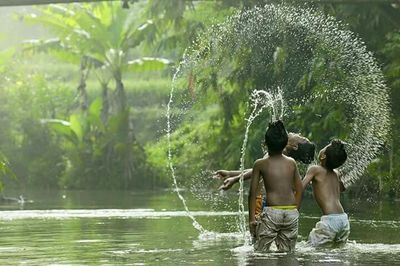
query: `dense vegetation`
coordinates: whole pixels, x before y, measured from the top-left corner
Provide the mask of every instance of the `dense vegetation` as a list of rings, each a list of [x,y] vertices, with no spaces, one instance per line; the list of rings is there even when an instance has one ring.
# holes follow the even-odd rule
[[[173,72],[185,49],[213,24],[221,22],[236,11],[252,7],[264,1],[187,1],[183,0],[165,1],[133,1],[129,10],[121,8],[120,3],[105,3],[40,7],[34,10],[35,15],[25,14],[20,17],[26,25],[36,24],[44,32],[42,40],[30,40],[0,53],[0,71],[3,78],[0,82],[0,116],[2,128],[0,132],[0,149],[9,163],[0,165],[3,176],[11,176],[4,170],[10,167],[15,174],[15,178],[3,178],[4,185],[22,187],[33,186],[53,188],[102,188],[125,189],[167,186],[170,181],[166,160],[165,114]],[[343,4],[308,4],[340,19],[362,39],[381,65],[391,92],[393,118],[392,135],[381,155],[352,189],[352,193],[369,195],[398,196],[400,192],[400,142],[396,137],[400,132],[400,17],[399,6],[388,4],[349,3]],[[199,110],[197,123],[176,125],[180,140],[173,144],[182,165],[188,166],[180,172],[185,177],[198,175],[193,169],[239,168],[239,155],[245,124],[243,113],[249,94],[231,86],[217,95],[211,95],[207,100],[210,108]],[[321,100],[310,106],[298,106],[297,110],[304,119],[288,122],[289,130],[301,132],[321,146],[333,137],[344,137],[347,133],[345,125],[341,126],[343,111],[332,103]],[[260,141],[264,127],[260,127],[250,141],[247,161],[250,162],[261,155]],[[275,71],[279,77],[279,56]],[[319,119],[314,114],[323,114],[326,119]],[[324,75],[323,70],[312,75]]]

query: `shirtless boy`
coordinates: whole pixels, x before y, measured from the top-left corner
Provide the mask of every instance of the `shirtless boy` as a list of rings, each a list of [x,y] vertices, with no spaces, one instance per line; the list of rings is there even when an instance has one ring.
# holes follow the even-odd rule
[[[298,161],[308,164],[314,159],[315,148],[315,144],[308,139],[304,137],[299,134],[293,133],[288,133],[288,141],[282,153]],[[221,190],[228,190],[235,184],[239,182],[241,174],[241,171],[237,170],[219,170],[215,172],[213,178],[214,178],[223,180],[223,184],[218,188]],[[266,200],[263,196],[262,187],[264,186],[260,183],[257,195],[256,208],[256,215],[257,217],[261,214],[262,210],[266,205]],[[243,180],[247,180],[251,179],[252,173],[252,169],[245,169],[243,176]],[[265,158],[269,157],[267,152],[264,157]]]
[[[310,232],[308,242],[314,246],[334,246],[343,244],[347,241],[350,231],[350,227],[348,217],[343,208],[340,201],[340,193],[345,189],[343,184],[340,179],[340,176],[336,168],[340,167],[347,159],[347,154],[344,148],[344,144],[339,140],[333,140],[330,144],[323,148],[319,153],[320,165],[311,166],[308,170],[305,177],[302,182],[304,189],[311,181],[313,190],[314,198],[321,209],[323,214],[320,221],[316,225],[314,229]]]
[[[268,157],[257,160],[254,164],[252,174],[249,197],[249,222],[250,232],[254,238],[254,250],[263,252],[268,251],[273,241],[276,245],[279,251],[293,251],[297,240],[298,228],[298,220],[299,214],[298,209],[300,205],[303,189],[298,169],[295,160],[282,154],[283,150],[287,144],[288,140],[288,135],[282,122],[277,121],[270,124],[265,135],[265,143],[268,149]],[[260,178],[263,178],[268,206],[264,208],[260,218],[256,222],[256,215],[255,217],[257,189]]]
[[[315,145],[314,143],[310,142],[310,140],[304,137],[299,134],[293,133],[288,133],[288,141],[282,153],[298,161],[302,162],[306,164],[310,164],[314,159]],[[230,189],[234,184],[239,182],[241,171],[239,170],[219,170],[214,173],[213,179],[214,178],[223,180],[223,184],[218,189],[226,190]],[[252,175],[252,169],[245,169],[244,172],[243,179],[246,180],[250,179]],[[269,155],[267,154],[263,157],[265,158]]]

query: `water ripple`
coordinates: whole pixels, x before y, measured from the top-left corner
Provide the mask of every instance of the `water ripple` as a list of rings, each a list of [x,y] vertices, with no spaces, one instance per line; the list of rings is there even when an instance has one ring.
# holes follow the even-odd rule
[[[184,211],[156,211],[152,209],[79,209],[77,210],[28,210],[6,211],[0,212],[0,220],[32,219],[60,219],[83,218],[139,218],[137,219],[146,218],[152,219],[157,218],[180,217],[187,217],[187,213]],[[239,212],[213,211],[195,211],[191,212],[193,216],[204,216],[208,217],[215,216],[237,216]]]

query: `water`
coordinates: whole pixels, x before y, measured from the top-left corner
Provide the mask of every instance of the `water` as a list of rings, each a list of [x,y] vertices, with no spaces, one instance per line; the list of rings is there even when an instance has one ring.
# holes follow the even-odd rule
[[[215,115],[209,104],[217,105],[220,96],[236,93],[242,99],[247,93],[254,102],[261,96],[267,96],[266,105],[258,110],[252,108],[252,104],[248,104],[245,111],[240,101],[234,109],[243,113],[243,118],[248,117],[241,150],[240,167],[243,174],[245,156],[251,123],[267,105],[270,118],[283,118],[287,120],[301,120],[291,108],[301,105],[309,105],[316,101],[323,99],[335,106],[343,108],[344,122],[348,137],[345,141],[348,159],[341,169],[345,186],[349,186],[358,180],[366,168],[377,155],[387,138],[389,127],[388,89],[385,85],[382,73],[372,54],[367,51],[365,45],[351,32],[346,30],[339,22],[312,9],[270,4],[243,12],[239,12],[220,25],[216,25],[200,37],[198,42],[187,49],[173,79],[173,83],[167,110],[168,158],[175,188],[194,226],[202,233],[205,229],[191,214],[184,198],[179,192],[176,170],[187,168],[186,161],[182,166],[175,162],[171,142],[174,135],[180,137],[179,129],[191,124],[202,122],[199,118],[208,114],[203,110],[211,110],[211,115]],[[246,226],[243,199],[243,183],[241,177],[240,182],[238,205],[240,214],[238,224],[245,240]],[[277,116],[278,112],[272,98],[280,95],[281,113]],[[174,108],[179,111],[173,116],[170,111]],[[303,80],[308,79],[317,85],[311,85]],[[206,158],[205,150],[200,156]],[[250,95],[256,90],[260,93]],[[197,172],[206,170],[202,167]],[[318,135],[318,131],[311,134]]]
[[[254,254],[249,246],[243,246],[242,235],[239,231],[233,231],[239,212],[227,212],[223,209],[219,210],[212,210],[199,204],[198,200],[190,197],[185,191],[180,191],[191,206],[191,214],[213,233],[212,238],[200,234],[192,225],[192,220],[187,217],[180,201],[173,191],[143,191],[137,192],[115,191],[87,191],[69,192],[47,191],[31,191],[23,194],[34,203],[26,203],[22,208],[18,205],[2,205],[0,213],[0,265],[160,265],[186,264],[191,265],[341,265],[382,265],[389,264],[398,265],[400,261],[400,238],[398,233],[400,222],[397,211],[400,207],[400,202],[373,202],[344,199],[344,205],[350,216],[352,230],[349,243],[344,249],[316,250],[305,245],[304,240],[310,230],[319,219],[319,209],[311,199],[305,199],[301,213],[298,249],[294,255],[270,254]],[[228,193],[227,203],[236,206],[238,196],[234,193]]]
[[[180,63],[176,72],[173,77],[172,85],[173,83],[173,85],[171,89],[170,96],[167,106],[167,111],[166,115],[167,119],[167,128],[168,150],[168,164],[171,174],[174,188],[178,196],[182,203],[187,215],[192,221],[193,226],[202,234],[206,233],[206,231],[197,221],[191,213],[186,203],[186,201],[184,197],[180,194],[180,189],[178,185],[174,167],[172,159],[171,136],[171,118],[170,120],[171,112],[171,104],[173,103],[174,89],[175,83],[177,76],[180,72],[180,68],[183,62],[181,63]]]
[[[245,245],[248,245],[249,241],[249,237],[246,236],[247,230],[247,226],[244,203],[244,191],[243,178],[245,167],[245,161],[246,149],[250,127],[255,119],[266,109],[271,113],[274,120],[282,118],[284,110],[283,105],[282,94],[273,95],[265,91],[259,90],[254,90],[251,95],[251,106],[252,110],[248,118],[241,150],[240,167],[241,172],[239,182],[239,198],[238,202],[239,208],[239,228],[243,235],[243,239],[245,239]],[[281,111],[279,115],[276,106],[281,106]]]
[[[225,23],[216,25],[200,37],[198,42],[188,48],[174,82],[177,92],[192,85],[192,76],[196,77],[198,90],[186,95],[186,104],[181,106],[182,114],[176,119],[178,124],[184,121],[196,121],[193,115],[193,108],[202,105],[204,109],[211,101],[203,100],[211,95],[211,91],[215,90],[218,97],[224,93],[237,95],[243,99],[243,95],[249,95],[254,89],[263,90],[276,96],[277,87],[281,89],[286,109],[284,116],[285,121],[297,120],[301,119],[293,109],[299,105],[310,105],[314,102],[325,101],[331,104],[333,109],[341,108],[344,118],[337,128],[345,131],[348,137],[343,140],[347,143],[348,159],[341,169],[344,175],[343,181],[347,187],[356,182],[370,163],[374,160],[387,139],[390,124],[388,98],[388,90],[385,84],[382,72],[372,54],[368,52],[363,42],[333,18],[320,13],[312,9],[269,4],[264,7],[258,7],[235,15],[227,19]],[[243,108],[240,103],[232,102],[233,110],[240,112]],[[319,135],[319,132],[309,132],[313,135]]]

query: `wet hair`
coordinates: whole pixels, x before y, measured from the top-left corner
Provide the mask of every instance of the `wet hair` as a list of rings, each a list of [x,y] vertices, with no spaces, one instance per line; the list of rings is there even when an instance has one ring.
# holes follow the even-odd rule
[[[310,164],[313,161],[315,152],[315,144],[313,143],[308,142],[304,142],[302,143],[298,143],[297,149],[287,149],[287,155],[292,158],[296,160],[306,164]]]
[[[339,167],[345,162],[347,158],[347,154],[344,147],[344,143],[340,140],[336,139],[334,139],[326,149],[325,153],[326,155],[326,167],[331,170],[335,169]]]
[[[286,130],[282,121],[280,119],[269,124],[268,128],[265,134],[265,143],[267,146],[268,150],[268,154],[281,153],[286,146],[288,141],[288,134]]]

